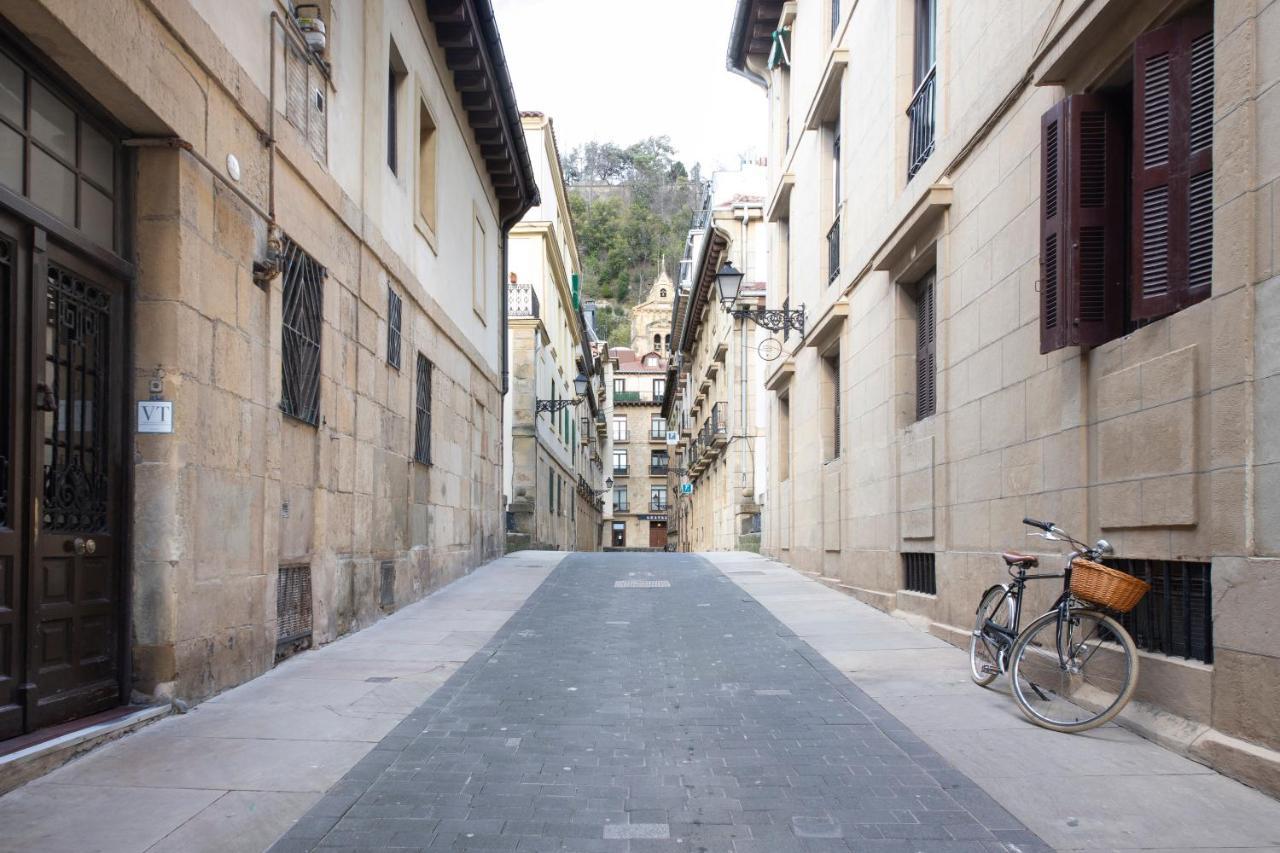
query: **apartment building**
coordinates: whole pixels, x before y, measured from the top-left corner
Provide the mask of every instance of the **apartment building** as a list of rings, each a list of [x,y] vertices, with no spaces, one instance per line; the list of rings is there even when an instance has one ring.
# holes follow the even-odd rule
[[[521,116],[542,202],[529,210],[509,234],[508,326],[511,386],[505,402],[504,485],[507,502],[508,550],[525,547],[561,550],[598,550],[602,542],[604,446],[596,427],[602,387],[597,355],[593,353],[580,303],[581,267],[552,120],[541,113],[527,112]]]
[[[670,462],[666,422],[661,413],[667,378],[667,361],[662,348],[670,332],[671,306],[675,298],[675,285],[664,270],[651,286],[646,298],[631,309],[631,339],[640,343],[658,342],[652,349],[642,352],[626,347],[609,348],[611,386],[608,425],[612,478],[608,548],[666,550],[670,500],[668,481]]]
[[[0,738],[113,709],[138,694],[195,701],[256,676],[295,649],[356,630],[502,552],[501,422],[504,387],[505,234],[539,197],[489,0],[319,4],[327,39],[286,4],[264,0],[103,1],[9,0],[0,11],[0,466],[0,562],[8,571],[0,617]]]
[[[715,172],[688,236],[676,299],[672,307],[672,351],[662,415],[678,435],[667,489],[672,498],[669,539],[681,551],[752,550],[759,548],[761,507],[767,486],[767,434],[769,407],[763,380],[772,360],[782,354],[782,335],[767,328],[768,320],[759,313],[765,308],[769,262],[768,225],[764,213],[767,174],[764,165],[743,162],[737,169]],[[743,275],[736,300],[721,300],[716,275],[728,263]]]
[[[805,336],[791,341],[769,376],[772,445],[764,525],[764,550],[886,610],[908,612],[957,644],[964,644],[981,590],[1005,577],[999,550],[1052,547],[1026,537],[1022,517],[1048,518],[1083,538],[1106,537],[1116,548],[1114,565],[1149,579],[1155,588],[1126,622],[1143,650],[1138,700],[1126,719],[1206,762],[1268,790],[1280,790],[1280,722],[1272,700],[1280,686],[1280,639],[1271,629],[1280,561],[1280,447],[1277,270],[1280,143],[1268,130],[1279,123],[1280,3],[1084,0],[978,4],[941,0],[739,0],[733,23],[728,65],[766,89],[771,116],[769,202],[773,255],[768,303],[808,305]],[[1037,584],[1035,605],[1046,605],[1058,592],[1051,582]]]

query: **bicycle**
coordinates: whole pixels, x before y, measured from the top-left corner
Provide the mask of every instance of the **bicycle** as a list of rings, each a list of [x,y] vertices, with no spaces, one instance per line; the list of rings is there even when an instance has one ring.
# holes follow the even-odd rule
[[[1001,674],[1010,674],[1014,699],[1025,716],[1038,725],[1058,732],[1077,733],[1100,726],[1114,718],[1129,702],[1137,685],[1139,665],[1135,641],[1111,613],[1131,610],[1151,586],[1140,580],[1097,562],[1114,551],[1105,539],[1088,547],[1052,523],[1024,517],[1023,523],[1043,531],[1029,535],[1067,543],[1073,547],[1062,573],[1029,574],[1040,563],[1036,556],[1011,552],[1002,555],[1013,582],[991,586],[981,597],[970,642],[971,678],[980,686],[987,686]],[[1027,581],[1064,578],[1063,592],[1050,609],[1021,631],[1022,597]]]

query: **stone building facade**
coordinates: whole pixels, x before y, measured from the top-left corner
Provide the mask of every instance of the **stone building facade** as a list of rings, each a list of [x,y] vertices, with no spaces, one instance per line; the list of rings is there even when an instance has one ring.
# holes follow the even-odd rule
[[[508,332],[512,385],[505,402],[504,488],[508,499],[508,548],[528,547],[562,550],[598,551],[602,541],[604,443],[596,427],[602,387],[597,357],[592,351],[580,303],[581,267],[552,122],[541,113],[524,113],[523,126],[535,167],[535,178],[542,191],[542,204],[530,209],[511,232],[509,254]],[[579,376],[587,379],[588,392],[580,396],[574,386]]]
[[[287,6],[267,1],[11,0],[0,24],[0,235],[3,292],[0,457],[30,463],[4,465],[0,557],[22,609],[0,604],[6,659],[0,662],[0,737],[92,713],[141,695],[199,700],[270,669],[278,655],[354,631],[502,552],[501,416],[504,387],[504,234],[539,198],[489,1],[321,3],[329,38],[322,52],[311,50]]]
[[[667,426],[660,410],[667,382],[667,360],[661,347],[640,351],[624,347],[612,347],[608,353],[611,364],[610,408],[607,423],[613,479],[607,547],[666,550],[670,500],[667,480],[671,453],[666,443]],[[664,270],[651,286],[647,298],[636,305],[631,312],[631,336],[634,342],[664,345],[670,333],[671,311],[676,289]],[[664,308],[666,318],[659,319]]]
[[[781,354],[782,337],[745,318],[737,319],[722,306],[716,291],[716,274],[727,261],[744,274],[735,308],[762,309],[765,305],[769,264],[768,225],[764,217],[765,168],[745,162],[737,169],[714,173],[703,206],[690,231],[672,315],[673,345],[662,412],[680,438],[673,452],[668,491],[673,498],[669,534],[677,549],[685,551],[758,549],[762,500],[767,487],[767,453],[768,401],[763,381],[772,359]]]
[[[770,373],[773,447],[764,525],[765,551],[885,609],[911,614],[963,645],[982,589],[1002,579],[1001,548],[1028,548],[1022,517],[1050,518],[1080,537],[1106,536],[1117,549],[1114,564],[1152,579],[1156,587],[1129,622],[1144,652],[1137,698],[1124,719],[1218,768],[1273,791],[1280,790],[1280,638],[1272,628],[1280,569],[1280,439],[1277,287],[1280,93],[1280,4],[1258,0],[973,4],[944,0],[838,3],[827,0],[739,0],[728,64],[766,89],[771,113],[769,219],[773,224],[770,305],[807,303],[809,326]],[[1046,604],[1057,591],[1041,583],[1033,605]]]

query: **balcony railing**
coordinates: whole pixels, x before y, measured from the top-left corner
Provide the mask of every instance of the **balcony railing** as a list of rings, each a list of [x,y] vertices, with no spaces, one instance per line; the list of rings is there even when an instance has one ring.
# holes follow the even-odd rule
[[[718,402],[712,406],[709,420],[712,437],[727,434],[727,419],[724,402]]]
[[[619,476],[629,476],[629,465],[619,465],[615,464],[613,467],[613,474]]]
[[[647,398],[643,397],[639,391],[614,391],[614,402],[648,402]]]
[[[651,464],[649,470],[651,476],[663,476],[667,475],[669,468],[669,464]]]
[[[629,501],[616,502],[615,500],[613,507],[614,512],[626,513],[630,512]]]
[[[664,429],[651,428],[649,435],[651,441],[666,441],[666,430]]]
[[[828,262],[828,284],[834,282],[839,275],[840,269],[840,217],[837,215],[827,234]]]
[[[615,443],[624,442],[628,442],[630,434],[628,429],[613,433],[613,440]]]
[[[540,309],[538,298],[532,284],[524,283],[508,284],[508,317],[521,317],[538,318]]]
[[[925,76],[918,87],[907,111],[910,125],[907,180],[913,178],[933,152],[935,139],[935,97],[936,65]]]
[[[666,499],[659,499],[655,498],[650,500],[650,511],[659,512],[665,512],[669,510],[670,506]]]

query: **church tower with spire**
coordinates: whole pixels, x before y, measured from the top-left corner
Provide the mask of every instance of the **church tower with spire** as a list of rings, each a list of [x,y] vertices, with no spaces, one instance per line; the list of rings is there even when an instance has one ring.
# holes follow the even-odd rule
[[[667,272],[664,254],[662,258],[660,273],[651,285],[646,298],[631,309],[631,347],[639,358],[654,351],[666,359],[671,351],[672,308],[675,296],[675,286]]]

